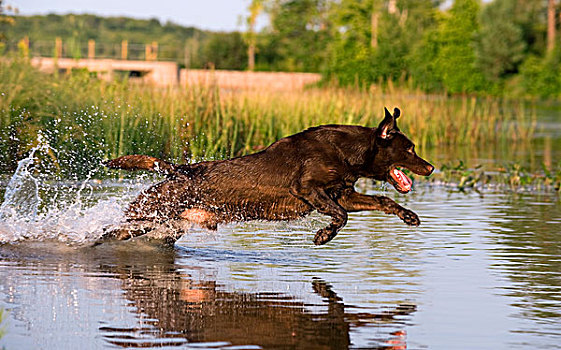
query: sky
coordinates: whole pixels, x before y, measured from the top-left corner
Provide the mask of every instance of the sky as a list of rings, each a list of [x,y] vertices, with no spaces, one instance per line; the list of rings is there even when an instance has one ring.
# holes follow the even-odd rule
[[[51,13],[64,14],[71,13],[80,14],[87,13],[105,16],[125,16],[145,19],[156,18],[163,22],[169,21],[186,26],[192,26],[202,29],[222,31],[244,30],[245,26],[241,24],[240,17],[248,14],[247,10],[250,0],[161,0],[155,1],[141,0],[6,0],[3,4],[14,6],[19,9],[20,15],[46,14]],[[258,27],[263,25],[264,19],[258,19]]]

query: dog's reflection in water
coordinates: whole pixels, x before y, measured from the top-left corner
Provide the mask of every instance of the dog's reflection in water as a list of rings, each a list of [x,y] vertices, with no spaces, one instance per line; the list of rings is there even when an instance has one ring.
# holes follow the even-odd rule
[[[255,345],[265,348],[279,348],[290,347],[306,349],[324,348],[329,349],[343,349],[351,346],[350,332],[353,328],[376,327],[369,348],[402,349],[406,347],[403,317],[415,311],[415,306],[411,304],[401,304],[378,313],[362,312],[360,308],[345,305],[342,299],[325,280],[317,278],[311,280],[312,291],[324,300],[318,305],[309,305],[286,293],[265,292],[260,293],[225,291],[217,280],[198,280],[191,277],[189,271],[199,276],[201,267],[181,266],[175,263],[176,253],[172,248],[159,253],[159,264],[143,264],[129,263],[121,258],[117,264],[106,267],[107,272],[118,275],[122,279],[124,295],[130,302],[142,320],[142,326],[134,328],[123,328],[105,324],[99,328],[105,340],[115,345],[125,347],[177,346],[192,343],[207,343],[244,346]],[[168,260],[162,265],[162,259]]]

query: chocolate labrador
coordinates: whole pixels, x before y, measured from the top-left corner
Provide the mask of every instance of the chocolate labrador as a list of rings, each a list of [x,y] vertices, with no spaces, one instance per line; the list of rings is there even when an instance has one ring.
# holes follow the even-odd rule
[[[325,125],[311,128],[279,140],[260,152],[231,159],[179,165],[169,163],[153,157],[142,155],[123,156],[106,162],[106,166],[117,169],[154,171],[167,175],[166,179],[142,192],[130,205],[126,213],[127,225],[106,231],[103,238],[124,240],[148,233],[157,226],[176,227],[178,223],[193,223],[209,229],[216,229],[218,224],[237,221],[258,220],[290,220],[304,217],[314,210],[331,217],[331,223],[317,232],[313,240],[317,246],[331,241],[347,222],[349,212],[377,210],[396,215],[409,225],[418,226],[421,222],[414,212],[401,206],[386,196],[360,194],[354,190],[354,184],[361,177],[387,181],[400,193],[408,193],[412,187],[412,181],[400,168],[408,169],[418,175],[429,176],[435,168],[415,153],[415,145],[397,127],[396,120],[400,115],[400,110],[396,107],[392,115],[386,108],[384,120],[376,128],[348,125]],[[183,232],[173,234],[175,241]]]

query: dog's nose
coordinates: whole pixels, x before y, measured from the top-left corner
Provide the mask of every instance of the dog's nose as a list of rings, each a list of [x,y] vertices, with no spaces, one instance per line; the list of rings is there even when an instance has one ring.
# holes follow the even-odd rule
[[[427,175],[433,174],[432,173],[434,170],[434,166],[429,164],[426,167],[428,173]]]

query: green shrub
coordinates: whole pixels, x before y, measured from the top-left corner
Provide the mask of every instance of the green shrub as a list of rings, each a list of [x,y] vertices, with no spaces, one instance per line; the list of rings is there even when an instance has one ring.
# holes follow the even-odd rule
[[[521,83],[526,94],[533,96],[538,96],[544,98],[558,98],[561,94],[561,67],[560,52],[557,48],[556,51],[544,59],[541,59],[535,56],[531,56],[525,60],[520,69],[521,75]]]

